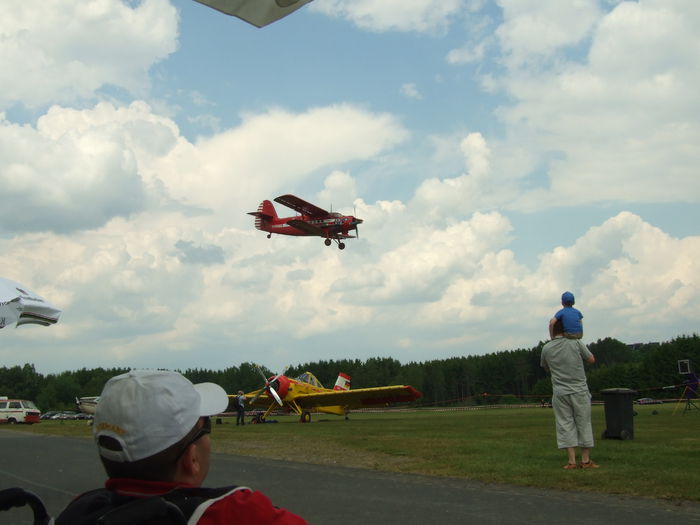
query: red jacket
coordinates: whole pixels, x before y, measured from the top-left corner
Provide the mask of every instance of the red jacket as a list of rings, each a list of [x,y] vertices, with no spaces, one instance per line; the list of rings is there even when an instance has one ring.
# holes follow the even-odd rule
[[[307,525],[306,520],[286,510],[274,506],[268,497],[258,491],[253,491],[246,487],[231,487],[219,489],[199,488],[172,482],[161,482],[114,478],[106,481],[105,488],[83,494],[74,500],[56,520],[56,524],[94,523],[101,515],[131,501],[160,495],[179,506],[185,515],[188,524],[207,525],[223,524],[232,525]],[[183,494],[187,496],[186,505],[180,505]]]

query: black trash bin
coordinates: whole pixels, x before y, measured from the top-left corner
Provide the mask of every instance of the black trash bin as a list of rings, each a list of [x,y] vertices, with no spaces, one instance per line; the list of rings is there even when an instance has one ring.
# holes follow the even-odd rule
[[[601,435],[603,439],[613,439],[630,440],[634,438],[633,418],[634,414],[633,407],[633,400],[637,393],[636,391],[626,388],[611,388],[600,391],[603,396],[605,415],[606,428]]]

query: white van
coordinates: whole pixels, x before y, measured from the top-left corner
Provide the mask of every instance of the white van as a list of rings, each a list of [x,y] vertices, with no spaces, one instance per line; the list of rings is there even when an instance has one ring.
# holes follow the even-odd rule
[[[16,399],[10,399],[6,396],[0,396],[0,423],[8,423],[12,424],[19,423],[24,423],[31,424],[40,422],[40,411],[32,401]]]

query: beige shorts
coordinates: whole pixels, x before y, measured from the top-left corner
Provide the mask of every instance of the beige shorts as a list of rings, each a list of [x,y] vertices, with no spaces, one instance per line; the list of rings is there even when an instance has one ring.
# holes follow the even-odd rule
[[[588,391],[579,393],[553,396],[552,401],[556,424],[556,432],[558,448],[581,447],[589,448],[594,446],[594,441],[591,422],[591,395]]]

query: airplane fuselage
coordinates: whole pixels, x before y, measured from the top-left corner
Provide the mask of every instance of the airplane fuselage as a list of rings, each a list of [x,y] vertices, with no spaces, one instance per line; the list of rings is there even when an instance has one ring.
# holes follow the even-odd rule
[[[353,229],[357,219],[351,216],[342,216],[323,218],[311,218],[303,215],[298,216],[274,219],[266,224],[262,224],[260,229],[267,232],[285,235],[300,236],[309,236],[332,237],[341,232],[347,234],[349,230]],[[289,221],[300,221],[322,230],[322,232],[314,233],[302,230],[290,224]]]

